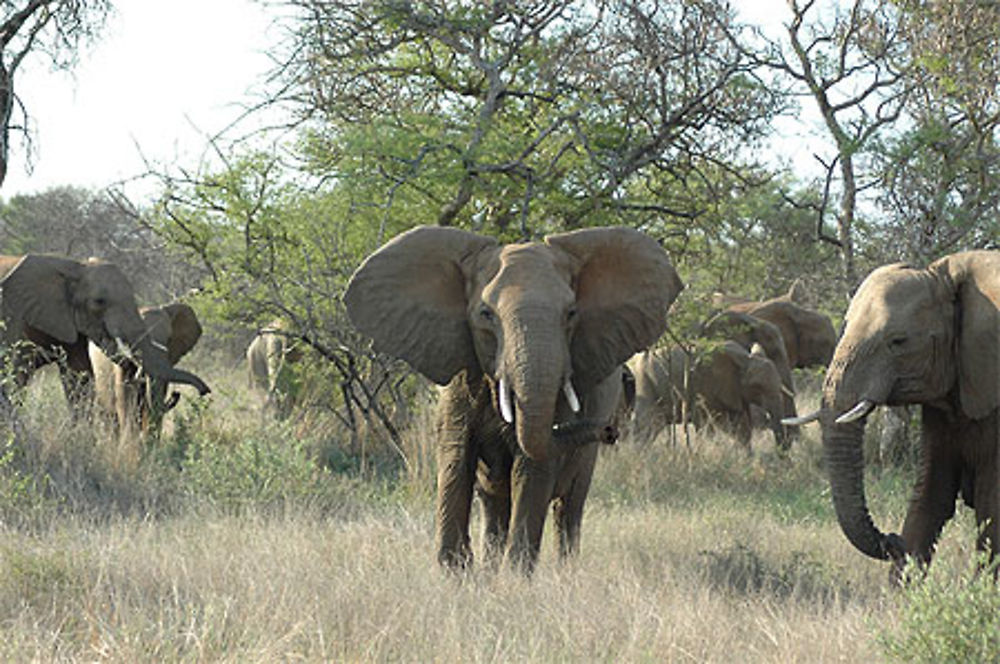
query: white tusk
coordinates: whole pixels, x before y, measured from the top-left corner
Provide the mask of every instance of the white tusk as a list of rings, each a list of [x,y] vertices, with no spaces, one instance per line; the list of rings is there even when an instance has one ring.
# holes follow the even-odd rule
[[[152,347],[156,349],[165,352],[169,352],[166,346],[154,340],[150,339],[150,343]]]
[[[127,344],[119,337],[114,337],[119,353],[127,359],[134,362],[135,360],[134,354]]]
[[[872,400],[864,399],[857,403],[853,408],[836,418],[835,423],[839,424],[850,423],[865,417],[877,406]]]
[[[504,378],[502,376],[499,381],[499,405],[501,414],[505,422],[513,425],[514,419],[510,401],[510,395],[508,387]]]
[[[571,410],[575,413],[580,412],[580,403],[577,395],[572,385],[571,381],[567,378],[563,386],[563,391]]]
[[[805,415],[794,417],[782,418],[781,423],[786,426],[798,426],[818,420],[822,411],[817,410]]]
[[[782,385],[781,387],[781,391],[787,396],[791,398],[795,398],[795,393],[790,389],[786,386]]]

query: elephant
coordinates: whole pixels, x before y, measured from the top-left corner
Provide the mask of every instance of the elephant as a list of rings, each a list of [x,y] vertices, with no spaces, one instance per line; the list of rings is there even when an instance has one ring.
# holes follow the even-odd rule
[[[159,435],[164,415],[177,404],[180,394],[174,390],[167,398],[167,381],[139,372],[137,366],[131,361],[114,362],[92,341],[89,346],[89,354],[94,376],[96,409],[111,421],[122,441],[132,441],[140,437],[154,438]],[[193,309],[185,303],[173,303],[167,305],[143,308],[139,311],[153,343],[167,349],[167,359],[172,367],[195,346],[202,334],[202,327]]]
[[[732,433],[749,453],[752,433],[752,410],[755,406],[764,412],[779,449],[787,448],[784,426],[780,425],[784,408],[782,382],[778,370],[759,344],[753,344],[750,352],[734,341],[725,341],[691,353],[678,346],[662,347],[636,354],[628,363],[635,379],[635,403],[633,415],[633,431],[638,443],[649,443],[665,425],[683,422],[685,417],[698,428],[713,420]]]
[[[536,564],[549,504],[553,505],[561,559],[578,552],[583,509],[601,442],[616,440],[615,418],[623,386],[621,366],[627,358],[655,341],[665,331],[667,311],[683,286],[667,255],[654,239],[627,227],[590,228],[549,235],[538,241],[502,245],[492,238],[455,228],[423,226],[404,232],[371,254],[353,274],[343,298],[350,321],[379,351],[402,359],[433,382],[442,385],[437,408],[437,447],[436,545],[438,561],[447,568],[461,569],[473,564],[468,525],[474,492],[478,493],[484,516],[484,560],[530,573]]]
[[[713,315],[701,325],[698,335],[703,338],[735,341],[749,351],[755,343],[761,346],[766,356],[773,364],[779,375],[781,383],[784,418],[793,418],[797,416],[795,400],[795,390],[790,363],[782,334],[776,326],[768,321],[751,315],[734,311],[721,311]],[[789,444],[794,436],[796,429],[788,428],[782,439]]]
[[[844,328],[825,378],[820,410],[797,419],[796,424],[819,419],[834,506],[841,529],[856,549],[873,558],[892,561],[890,577],[898,582],[909,556],[922,568],[929,564],[941,528],[953,516],[958,495],[973,509],[981,529],[976,545],[994,558],[1000,538],[1000,478],[998,474],[998,404],[1000,400],[1000,251],[979,250],[950,254],[921,269],[900,262],[876,268],[862,281],[847,310]],[[885,534],[875,526],[868,509],[864,489],[862,441],[866,418],[878,405],[919,404],[922,410],[921,466],[900,534]]]
[[[294,390],[291,367],[302,359],[301,346],[289,338],[287,323],[281,319],[275,319],[266,326],[260,329],[247,348],[246,355],[248,370],[248,378],[251,389],[265,396],[268,407],[276,408],[279,413],[285,413],[290,406]]]
[[[14,381],[17,386],[24,387],[36,369],[61,358],[59,365],[64,388],[73,414],[87,413],[93,397],[92,369],[89,358],[88,341],[97,345],[104,353],[118,361],[133,360],[149,375],[164,381],[192,385],[202,396],[210,392],[209,386],[196,374],[175,368],[168,361],[167,350],[148,336],[145,323],[139,313],[131,283],[116,265],[93,258],[83,261],[57,256],[28,254],[21,256],[0,256],[0,292],[4,329],[3,338],[10,351]]]
[[[784,295],[763,301],[754,301],[732,302],[726,307],[726,311],[748,314],[771,323],[779,329],[784,342],[789,363],[792,368],[824,367],[829,363],[837,342],[837,335],[832,322],[828,316],[799,304],[796,300],[801,297],[799,289],[794,285],[792,289]]]

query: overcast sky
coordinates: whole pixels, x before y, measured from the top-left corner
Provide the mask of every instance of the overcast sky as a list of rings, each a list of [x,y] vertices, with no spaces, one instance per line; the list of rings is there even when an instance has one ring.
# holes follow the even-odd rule
[[[26,61],[16,81],[16,90],[27,106],[35,128],[34,171],[25,173],[24,151],[15,144],[7,177],[0,191],[2,197],[34,192],[58,185],[71,184],[96,189],[144,171],[140,150],[154,163],[171,163],[178,160],[194,164],[205,148],[205,135],[220,131],[240,114],[239,104],[272,66],[266,51],[275,38],[266,10],[249,0],[115,0],[116,11],[99,41],[85,53],[73,74],[53,72]]]
[[[15,145],[6,179],[0,191],[3,198],[66,184],[97,189],[144,172],[142,154],[154,163],[195,165],[204,153],[207,135],[216,134],[240,115],[240,102],[247,102],[273,64],[266,54],[277,40],[268,11],[250,0],[115,0],[116,13],[110,19],[104,34],[83,56],[73,74],[51,72],[27,61],[16,82],[17,90],[29,110],[35,132],[34,172],[25,173],[25,152]],[[784,0],[755,0],[740,7],[744,20],[767,24],[774,31],[789,14]],[[798,155],[781,150],[783,158],[794,156],[808,167],[811,157],[802,152],[804,138],[787,123],[781,123],[794,134],[784,140]],[[138,203],[155,191],[152,181],[126,189]]]

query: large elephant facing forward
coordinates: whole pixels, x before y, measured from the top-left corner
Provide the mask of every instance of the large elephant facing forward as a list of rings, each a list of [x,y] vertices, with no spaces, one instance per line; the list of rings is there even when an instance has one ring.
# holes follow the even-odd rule
[[[536,561],[549,503],[553,503],[562,555],[577,550],[583,509],[598,451],[597,441],[613,420],[622,389],[620,366],[630,355],[654,342],[666,328],[666,312],[682,285],[663,249],[649,237],[628,228],[596,228],[548,236],[544,241],[500,246],[491,238],[452,228],[421,227],[398,236],[365,260],[352,278],[344,298],[350,318],[360,331],[374,340],[376,349],[402,358],[434,382],[448,385],[441,393],[438,414],[437,548],[439,561],[450,566],[470,563],[469,517],[475,485],[483,502],[488,558],[503,550],[509,563],[530,571]]]
[[[140,372],[135,364],[127,360],[115,363],[97,346],[91,342],[89,349],[95,384],[95,405],[98,411],[112,421],[122,441],[131,441],[141,437],[156,437],[159,433],[164,415],[178,402],[179,394],[175,391],[167,398],[167,381]],[[168,362],[174,367],[194,346],[202,335],[202,327],[193,309],[188,304],[174,303],[168,305],[139,309],[153,344],[166,349]]]
[[[111,357],[136,360],[149,375],[165,381],[192,385],[202,394],[209,393],[209,387],[195,374],[174,368],[168,361],[166,349],[156,345],[146,332],[146,326],[139,313],[130,282],[116,265],[93,259],[82,262],[66,258],[44,255],[0,256],[0,292],[5,329],[3,333],[7,346],[12,348],[16,384],[24,386],[37,368],[63,357],[60,369],[73,412],[85,411],[92,397],[89,389],[80,389],[80,385],[92,387],[88,340]]]
[[[799,419],[820,418],[834,504],[842,530],[855,547],[870,557],[894,560],[894,576],[899,574],[907,554],[923,564],[929,563],[938,536],[945,522],[953,515],[958,495],[973,508],[982,531],[977,544],[994,556],[1000,543],[1000,477],[998,473],[998,406],[1000,402],[1000,251],[973,251],[946,256],[922,270],[898,263],[878,268],[864,280],[849,305],[844,330],[825,378],[821,411]],[[867,507],[864,489],[862,442],[865,418],[878,405],[922,404],[922,468],[899,536],[882,534],[874,525]]]
[[[780,423],[784,412],[782,383],[779,373],[759,344],[754,344],[749,352],[736,342],[728,341],[703,350],[694,356],[678,346],[657,348],[638,354],[627,363],[635,378],[635,401],[633,417],[633,431],[638,443],[649,443],[666,425],[683,422],[685,417],[698,428],[712,421],[734,435],[742,446],[749,452],[752,433],[752,407],[760,408],[779,448],[786,449],[785,431]]]

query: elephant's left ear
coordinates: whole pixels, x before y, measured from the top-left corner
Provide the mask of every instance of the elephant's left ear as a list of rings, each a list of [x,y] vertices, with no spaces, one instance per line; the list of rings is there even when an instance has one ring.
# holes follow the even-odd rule
[[[78,335],[71,298],[72,284],[81,278],[83,268],[78,262],[60,257],[30,254],[23,257],[1,282],[3,315],[7,321],[20,321],[45,333],[64,343],[74,343]]]
[[[567,253],[574,259],[578,322],[571,344],[574,383],[580,391],[598,383],[635,353],[652,345],[665,332],[667,310],[684,286],[665,252],[656,241],[642,233],[626,227],[588,229],[549,236],[544,240],[551,246]]]
[[[931,265],[931,271],[944,271],[954,285],[958,322],[958,377],[961,405],[966,415],[973,419],[983,418],[1000,405],[1000,353],[997,348],[1000,343],[1000,251],[981,250],[952,254]]]
[[[203,331],[199,321],[192,307],[182,303],[173,303],[163,307],[170,320],[170,335],[167,342],[168,358],[171,364],[175,364],[195,346]]]

